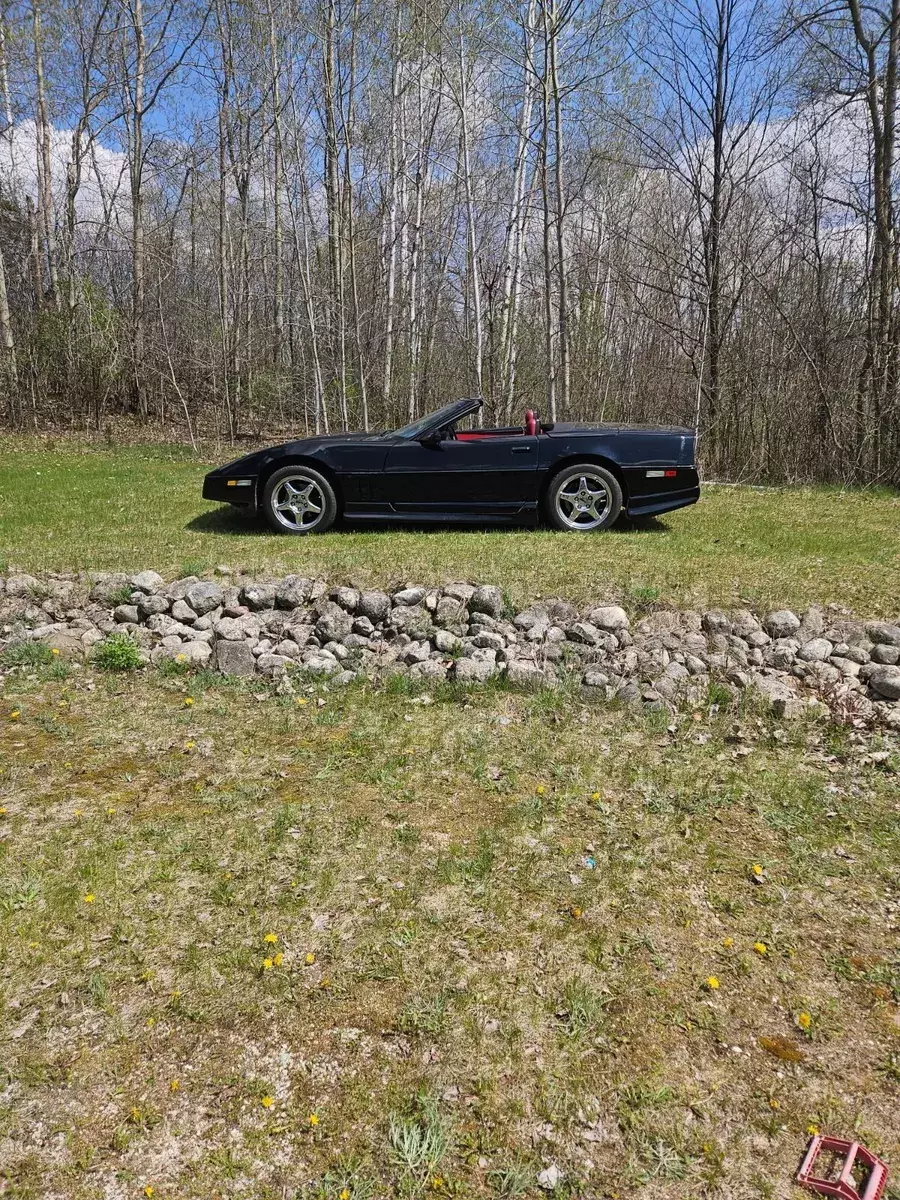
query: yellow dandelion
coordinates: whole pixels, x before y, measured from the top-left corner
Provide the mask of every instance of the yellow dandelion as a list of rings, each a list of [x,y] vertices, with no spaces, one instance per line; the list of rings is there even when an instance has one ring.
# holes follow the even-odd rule
[[[139,1110],[136,1106],[131,1108],[130,1114],[130,1118],[132,1122],[137,1123],[140,1119],[141,1115]]]
[[[180,1088],[180,1082],[176,1079],[172,1079],[169,1085],[169,1089],[171,1093],[176,1093]]]
[[[307,965],[313,965],[316,961],[316,955],[312,952],[308,952],[305,956],[305,961]]]
[[[326,977],[321,980],[319,984],[320,988],[326,989],[331,987],[331,983],[330,979]]]
[[[268,932],[264,937],[264,942],[268,944],[273,944],[277,943],[278,939],[278,935],[273,932]]]
[[[148,1185],[143,1189],[144,1195],[148,1197],[152,1197],[154,1193],[154,1189],[152,1185]]]
[[[111,806],[106,808],[106,815],[114,815],[116,812],[116,808]]]
[[[812,1020],[811,1014],[805,1011],[801,1011],[796,1018],[798,1026],[804,1031],[808,1031],[810,1029]]]
[[[350,1200],[351,1197],[351,1193],[349,1189],[344,1187],[339,1194],[339,1200]]]
[[[599,801],[601,798],[601,792],[596,791],[591,794],[591,800],[595,802]]]
[[[7,810],[5,806],[0,806],[0,816],[4,816],[7,815]]]
[[[270,970],[273,965],[273,959],[270,957],[265,957],[262,964],[263,970]]]
[[[185,655],[180,653],[176,655],[176,660],[177,662],[181,662],[185,661]]]
[[[92,893],[86,893],[83,898],[83,902],[87,904],[93,904],[95,901],[95,895]]]
[[[431,1182],[431,1186],[433,1190],[440,1190],[444,1184],[444,1180],[442,1176],[437,1175],[432,1178]]]
[[[33,941],[28,944],[29,948],[35,950],[40,948],[40,943],[36,941]]]
[[[754,943],[753,948],[759,955],[764,956],[768,954],[768,947],[763,941],[758,941]]]
[[[761,864],[755,863],[752,867],[753,874],[760,877],[763,873],[763,868]]]
[[[571,916],[576,920],[582,919],[583,915],[583,910],[579,906],[573,905],[570,908]]]
[[[734,943],[734,938],[729,936],[723,939],[722,946],[727,949],[733,947]]]
[[[188,751],[192,750],[195,746],[195,741],[187,741],[185,744],[185,749]]]
[[[171,994],[172,999],[178,1001],[176,1000],[180,999],[182,994],[180,990],[176,989]]]
[[[274,1103],[274,1100],[272,1096],[267,1095],[262,1098],[261,1102],[263,1107],[267,1109],[272,1107]]]
[[[718,990],[720,987],[720,982],[716,976],[712,975],[706,979],[706,988],[709,990]]]
[[[310,1126],[314,1127],[318,1126],[319,1122],[319,1118],[317,1114],[313,1113],[309,1115],[308,1120]]]
[[[305,706],[307,703],[307,699],[303,697],[298,697],[295,702],[299,706]]]
[[[184,707],[190,707],[195,703],[192,697],[189,696],[184,699]]]
[[[83,810],[81,809],[75,809],[74,812],[74,816],[77,818],[83,816]]]
[[[278,967],[282,965],[284,956],[282,952],[278,952],[274,955],[273,960],[274,966]]]
[[[806,1133],[810,1136],[815,1136],[819,1134],[819,1128],[816,1124],[812,1123],[807,1126]]]
[[[152,1028],[155,1024],[155,1018],[151,1016],[147,1018],[145,1024],[147,1028]]]
[[[10,720],[17,720],[20,716],[20,711],[18,709],[11,711],[10,716]]]
[[[773,1111],[778,1110],[780,1106],[780,1103],[777,1099],[773,1098],[769,1100],[769,1106]]]
[[[538,785],[536,788],[536,794],[539,796],[543,796],[546,791],[544,785]]]
[[[55,648],[52,648],[51,652],[54,656],[59,655],[60,651],[59,649],[54,647]]]

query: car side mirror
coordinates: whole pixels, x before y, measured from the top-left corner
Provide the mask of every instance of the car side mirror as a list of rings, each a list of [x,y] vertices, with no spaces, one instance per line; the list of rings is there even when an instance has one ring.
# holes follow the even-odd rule
[[[440,445],[443,439],[444,430],[432,430],[422,435],[419,439],[420,444],[429,448],[435,448]]]

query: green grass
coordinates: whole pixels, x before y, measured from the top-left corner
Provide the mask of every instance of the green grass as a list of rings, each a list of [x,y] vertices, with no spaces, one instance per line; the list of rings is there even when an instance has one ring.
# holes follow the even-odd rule
[[[637,528],[623,528],[602,536],[579,537],[542,530],[469,531],[345,530],[301,541],[272,535],[251,515],[202,501],[199,483],[209,466],[181,448],[123,446],[112,450],[74,442],[7,438],[0,440],[0,561],[23,570],[140,569],[150,567],[171,576],[213,570],[219,563],[260,573],[298,572],[324,575],[333,580],[376,585],[408,580],[433,583],[462,578],[499,583],[516,603],[540,595],[561,595],[575,600],[620,597],[637,608],[651,603],[790,605],[834,602],[864,614],[896,616],[900,591],[900,498],[888,492],[846,492],[833,489],[760,490],[710,486],[699,505]],[[217,461],[229,458],[227,447]]]
[[[786,1196],[811,1126],[858,1138],[896,1164],[900,1155],[900,972],[892,908],[900,881],[900,755],[896,746],[809,718],[781,728],[752,709],[699,708],[669,721],[581,701],[577,693],[523,695],[502,688],[413,690],[311,686],[298,699],[208,675],[79,671],[58,680],[51,666],[24,663],[0,684],[0,1186],[23,1198],[154,1194],[157,1200],[251,1193],[256,1199],[538,1196],[537,1174],[553,1161],[562,1173],[555,1200],[618,1196],[636,1200]]]

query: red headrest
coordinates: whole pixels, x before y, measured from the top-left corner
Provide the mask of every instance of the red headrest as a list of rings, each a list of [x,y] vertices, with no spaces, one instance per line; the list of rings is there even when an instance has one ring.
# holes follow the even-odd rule
[[[526,411],[525,418],[525,433],[530,436],[535,436],[538,431],[537,420],[534,412],[530,409]]]

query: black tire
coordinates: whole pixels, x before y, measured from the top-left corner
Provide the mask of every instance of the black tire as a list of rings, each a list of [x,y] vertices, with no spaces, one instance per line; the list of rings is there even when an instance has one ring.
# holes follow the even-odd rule
[[[333,486],[323,474],[305,464],[295,464],[276,471],[267,481],[263,491],[261,507],[267,522],[272,530],[277,533],[299,536],[325,532],[334,525],[338,514],[338,504]]]
[[[585,462],[562,468],[550,481],[545,494],[543,507],[546,518],[553,527],[561,531],[587,533],[606,529],[613,525],[621,514],[623,503],[622,489],[616,478],[607,470],[594,463]]]

